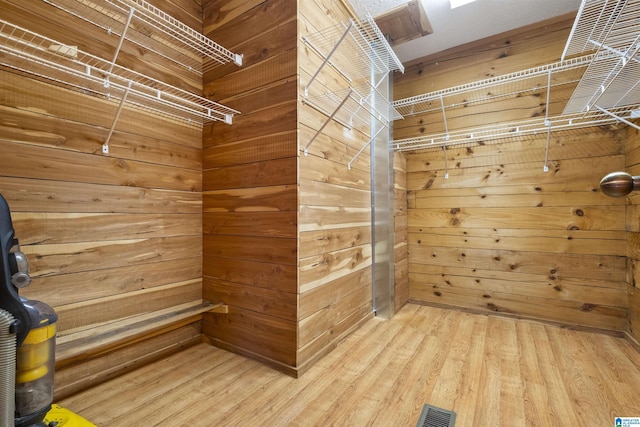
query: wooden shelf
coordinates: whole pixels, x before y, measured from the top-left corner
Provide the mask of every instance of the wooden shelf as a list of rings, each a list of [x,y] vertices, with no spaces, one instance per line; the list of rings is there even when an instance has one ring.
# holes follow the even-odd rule
[[[220,309],[226,307],[221,303],[213,303],[205,301],[194,301],[166,309],[141,314],[116,321],[92,325],[88,328],[76,331],[67,331],[58,335],[56,341],[56,367],[58,368],[69,365],[81,360],[100,355],[121,347],[140,341],[200,320],[203,313]]]

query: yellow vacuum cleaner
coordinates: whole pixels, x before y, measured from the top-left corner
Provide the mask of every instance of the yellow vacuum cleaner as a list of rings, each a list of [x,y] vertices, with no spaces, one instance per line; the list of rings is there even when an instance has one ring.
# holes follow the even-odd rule
[[[57,316],[52,308],[41,302],[20,297],[18,290],[30,284],[29,268],[27,258],[20,250],[18,240],[15,236],[8,205],[4,197],[0,194],[0,427],[95,427],[95,425],[67,410],[56,405],[52,406],[55,351],[55,340]]]

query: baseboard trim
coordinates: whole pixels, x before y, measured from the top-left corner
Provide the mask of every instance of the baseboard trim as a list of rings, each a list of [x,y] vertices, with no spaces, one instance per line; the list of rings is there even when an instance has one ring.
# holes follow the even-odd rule
[[[276,370],[293,377],[298,378],[298,373],[296,368],[279,361],[275,360],[234,345],[225,341],[205,335],[204,337],[204,341],[214,346],[222,349],[245,357],[256,361]]]
[[[618,338],[624,338],[626,333],[623,331],[612,330],[583,325],[565,323],[551,320],[500,312],[489,312],[482,310],[464,307],[422,301],[410,299],[408,302],[414,304],[454,310],[492,317],[490,316],[509,318],[513,319],[539,323],[551,326],[555,326],[564,329],[588,332],[592,332],[612,336]]]
[[[632,335],[627,331],[624,331],[624,336],[626,339],[637,352],[640,353],[640,342]]]

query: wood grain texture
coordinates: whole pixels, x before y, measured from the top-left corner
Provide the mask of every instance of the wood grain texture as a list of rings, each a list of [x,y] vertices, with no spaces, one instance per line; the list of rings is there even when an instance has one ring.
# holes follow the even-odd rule
[[[627,138],[626,130],[619,127],[603,127],[552,133],[547,145],[546,135],[514,137],[496,141],[489,140],[437,150],[427,150],[406,154],[408,276],[410,300],[449,305],[487,312],[557,321],[619,331],[627,329],[626,265],[629,248],[627,200],[605,197],[597,186],[600,178],[611,171],[624,168]],[[401,98],[403,93],[440,89],[556,61],[564,45],[571,20],[547,22],[454,49],[409,65],[406,75],[395,77],[394,95]],[[502,98],[499,102],[478,103],[460,100],[461,107],[447,114],[451,127],[460,118],[470,127],[485,123],[513,121],[519,113],[526,117],[546,114],[534,92],[518,99]],[[417,136],[429,132],[438,120],[422,115],[409,118],[394,128],[395,137]],[[571,95],[571,89],[554,89],[550,114]],[[550,171],[542,171],[545,163]]]
[[[269,425],[274,426],[309,425],[334,425],[411,426],[417,423],[422,406],[426,403],[457,412],[456,426],[541,426],[561,424],[595,426],[609,425],[617,414],[634,413],[640,405],[637,389],[640,385],[640,356],[625,339],[589,332],[568,330],[547,324],[480,315],[409,304],[390,320],[370,319],[297,380],[254,361],[205,345],[196,346],[59,402],[99,425],[159,425],[170,422],[182,425],[205,426]],[[112,408],[105,408],[104,401],[112,402]]]
[[[201,314],[174,317],[184,303],[202,300],[202,132],[199,127],[182,123],[128,106],[123,108],[110,142],[110,154],[102,154],[101,147],[114,120],[118,102],[67,89],[2,68],[0,78],[0,190],[12,209],[16,234],[30,263],[33,284],[21,294],[50,304],[59,315],[58,332],[61,340],[60,359],[55,378],[56,396],[69,394],[201,341]],[[0,1],[3,19],[111,61],[119,37],[43,2]],[[125,41],[116,63],[199,95],[203,93],[201,78],[161,56]],[[200,2],[191,0],[159,0],[152,3],[164,11],[196,28],[201,27]],[[126,324],[146,317],[151,312],[162,312],[158,322],[132,339]],[[75,345],[73,332],[95,337]],[[71,358],[65,347],[76,352]]]
[[[371,203],[370,152],[366,145],[369,141],[367,134],[356,126],[350,130],[304,102],[298,103],[300,148],[299,161],[299,231],[300,235],[299,274],[299,299],[298,364],[300,372],[305,372],[372,313],[371,276]],[[329,0],[299,1],[298,41],[299,93],[303,93],[311,78],[322,64],[322,60],[300,37],[331,28],[348,19],[349,13],[339,1]],[[343,89],[349,84],[330,67],[324,67],[309,89],[309,96]]]
[[[627,241],[628,260],[627,267],[628,275],[627,284],[628,310],[629,308],[627,331],[636,342],[640,342],[640,293],[638,289],[640,286],[640,269],[637,264],[640,259],[640,199],[635,192],[625,198],[627,203],[626,207]],[[619,170],[625,170],[632,174],[637,175],[640,170],[640,134],[634,128],[628,128],[626,133],[627,139],[625,147],[625,168]]]
[[[204,297],[223,301],[228,307],[228,313],[207,313],[203,322],[203,333],[213,344],[260,360],[282,369],[294,369],[296,365],[297,333],[297,293],[298,181],[297,138],[296,1],[262,2],[238,0],[231,2],[210,1],[205,3],[203,27],[205,34],[243,54],[243,67],[220,67],[204,74],[204,90],[206,96],[242,111],[231,126],[214,124],[205,127],[203,135],[204,158],[203,185],[203,248]]]

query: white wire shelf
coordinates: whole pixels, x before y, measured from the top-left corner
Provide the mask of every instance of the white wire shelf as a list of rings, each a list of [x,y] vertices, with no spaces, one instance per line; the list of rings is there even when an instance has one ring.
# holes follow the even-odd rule
[[[357,81],[370,78],[372,74],[387,74],[392,71],[398,70],[404,73],[404,68],[375,22],[370,16],[361,21],[350,20],[310,35],[303,36],[302,40],[322,58],[345,77],[349,81]],[[306,85],[310,86],[316,76]]]
[[[355,128],[363,131],[371,126],[371,120],[378,120],[385,128],[392,121],[401,117],[391,104],[387,97],[380,93],[377,87],[387,80],[389,72],[398,70],[404,73],[404,68],[370,15],[361,21],[350,20],[316,33],[302,37],[303,42],[319,55],[322,62],[304,88],[302,101],[326,115],[328,119],[305,147],[305,156],[308,148],[331,119],[350,129]],[[326,65],[331,66],[343,79],[343,84],[338,83],[335,90],[326,88],[319,83],[312,86]]]
[[[230,124],[237,111],[215,102],[122,67],[82,51],[73,46],[64,45],[53,40],[0,19],[0,64],[53,82],[67,88],[112,100],[117,100],[157,114],[199,125],[213,121],[220,121]]]
[[[640,51],[640,0],[583,0],[562,56],[591,51],[595,52],[595,57],[565,108],[564,114],[589,111],[595,107],[611,109],[640,102],[640,61],[637,56]]]
[[[432,148],[492,139],[498,139],[558,129],[590,123],[591,118],[582,118],[577,115],[565,117],[558,116],[550,118],[549,107],[550,99],[555,91],[566,85],[576,85],[589,65],[593,61],[594,53],[570,59],[469,83],[394,101],[392,104],[403,117],[421,114],[441,116],[444,132],[432,132],[426,135],[392,141],[391,146],[394,150],[403,151]],[[545,101],[544,116],[531,119],[527,117],[507,124],[490,124],[478,127],[461,129],[451,129],[451,110],[507,99],[514,102],[531,95],[539,95],[541,101]],[[607,116],[606,121],[611,122],[611,118]],[[597,116],[605,116],[599,112]]]
[[[581,113],[543,118],[538,118],[482,127],[475,127],[471,129],[463,129],[448,133],[438,133],[427,136],[395,140],[390,143],[390,147],[396,151],[421,151],[431,149],[440,149],[457,145],[504,139],[538,134],[545,135],[551,132],[617,123],[621,120],[634,119],[640,104],[616,109],[612,111],[615,116],[598,111],[593,111],[585,114]]]
[[[548,83],[551,82],[551,87],[577,82],[593,59],[594,54],[584,56],[511,73],[428,93],[418,95],[394,101],[392,104],[401,116],[405,117],[414,115],[439,111],[481,103],[494,101],[501,98],[521,96],[528,93],[545,93],[549,90]]]
[[[203,70],[203,57],[213,61],[204,62],[209,69],[217,65],[233,62],[237,65],[242,65],[242,55],[234,53],[220,45],[150,4],[144,0],[42,0],[54,6],[103,29],[107,33],[116,35],[170,60],[183,67],[200,75],[208,69]]]
[[[398,113],[380,93],[376,90],[367,85],[359,85],[359,86],[332,92],[326,93],[316,96],[304,98],[303,102],[310,105],[324,114],[331,117],[336,121],[348,129],[356,128],[361,130],[370,126],[371,117],[377,120],[384,126],[388,126],[389,122],[400,117]]]

